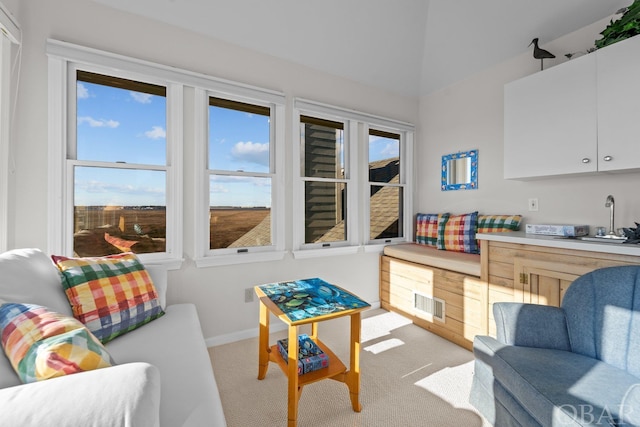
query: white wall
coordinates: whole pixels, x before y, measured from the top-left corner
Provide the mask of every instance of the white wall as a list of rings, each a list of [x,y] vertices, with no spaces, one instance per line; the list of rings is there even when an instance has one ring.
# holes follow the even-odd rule
[[[47,197],[47,58],[45,54],[45,40],[51,38],[164,64],[283,92],[288,96],[288,117],[291,122],[292,97],[300,97],[354,109],[407,122],[417,123],[418,100],[401,97],[212,39],[187,31],[120,12],[86,0],[31,0],[6,4],[18,18],[24,31],[24,48],[15,138],[10,146],[17,167],[10,199],[10,247],[47,247],[46,203]],[[245,288],[266,282],[318,276],[351,290],[370,302],[378,302],[378,254],[373,254],[294,260],[290,255],[280,262],[197,269],[192,261],[194,204],[194,177],[186,174],[184,186],[185,210],[184,214],[185,262],[180,270],[170,272],[169,302],[193,302],[197,304],[205,338],[231,339],[239,332],[257,332],[258,303],[244,303]],[[185,171],[193,170],[194,150],[190,130],[186,129],[184,143]],[[287,175],[287,224],[291,224],[291,192],[292,172],[289,168]],[[287,164],[291,164],[292,126],[290,121],[286,133]],[[292,247],[290,229],[287,236],[287,248]],[[240,16],[237,25],[243,25]],[[187,90],[186,98],[193,95]]]
[[[422,144],[417,145],[417,197],[416,210],[420,212],[442,212],[463,213],[475,210],[489,214],[524,214],[526,223],[578,223],[593,226],[609,226],[609,209],[604,206],[607,194],[613,194],[616,202],[615,228],[634,226],[633,221],[640,221],[640,199],[638,195],[639,173],[612,174],[544,179],[529,182],[509,181],[503,179],[503,88],[504,84],[540,70],[540,63],[530,51],[438,92],[421,97],[418,129]],[[462,191],[441,191],[439,187],[441,159],[442,155],[475,148],[479,149],[479,189]],[[607,26],[610,17],[541,47],[556,54],[556,60],[545,60],[545,68],[567,60],[563,54],[584,50],[600,37],[599,33]],[[539,198],[539,212],[529,212],[527,203],[529,198]]]

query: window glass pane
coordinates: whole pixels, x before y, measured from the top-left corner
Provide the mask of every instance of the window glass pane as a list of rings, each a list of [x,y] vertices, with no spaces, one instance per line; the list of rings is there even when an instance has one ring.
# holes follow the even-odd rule
[[[209,169],[216,170],[270,173],[270,111],[267,107],[254,106],[237,102],[221,100],[216,98],[210,98],[209,115]]]
[[[214,175],[210,177],[210,249],[230,248],[237,247],[267,246],[272,244],[271,233],[271,178],[263,178]]]
[[[88,167],[74,167],[74,253],[79,256],[97,256],[130,251],[136,253],[164,252],[166,245],[166,173],[162,171]]]
[[[401,221],[403,213],[403,192],[401,187],[381,186],[371,185],[370,210],[370,240],[401,237],[403,236],[403,229]]]
[[[98,161],[166,165],[166,88],[154,85],[78,71],[76,84],[77,104],[76,126],[77,130],[77,159]]]
[[[345,241],[347,232],[345,224],[346,214],[346,183],[318,182],[309,181],[305,183],[305,243],[313,243]]]
[[[381,182],[386,183],[395,182],[399,182],[400,164],[400,136],[385,132],[378,131],[371,129],[369,136],[369,182]]]
[[[301,135],[302,147],[301,151],[303,158],[301,163],[302,167],[301,175],[305,177],[320,178],[341,179],[345,177],[344,156],[344,132],[342,123],[316,119],[309,117],[301,116]]]

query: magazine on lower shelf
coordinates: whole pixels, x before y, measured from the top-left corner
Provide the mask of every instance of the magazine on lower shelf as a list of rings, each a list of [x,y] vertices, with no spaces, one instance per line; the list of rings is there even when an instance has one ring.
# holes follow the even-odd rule
[[[298,374],[301,375],[324,368],[329,367],[329,358],[307,334],[301,334],[298,338]],[[279,353],[288,364],[288,339],[286,338],[277,342]]]

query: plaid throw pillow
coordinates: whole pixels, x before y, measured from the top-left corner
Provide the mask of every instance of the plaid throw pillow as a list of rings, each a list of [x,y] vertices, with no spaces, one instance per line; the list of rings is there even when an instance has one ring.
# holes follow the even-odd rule
[[[476,239],[476,235],[478,212],[467,213],[469,214],[455,215],[450,215],[447,219],[439,220],[439,228],[442,232],[442,244],[438,243],[438,249],[442,249],[452,251],[472,253],[477,254],[479,251]]]
[[[478,226],[477,233],[506,232],[519,230],[520,223],[522,219],[522,215],[478,215]]]
[[[437,214],[424,214],[418,213],[416,217],[416,243],[436,247],[439,238],[438,227],[438,222],[440,217],[448,217],[449,213]]]
[[[74,316],[87,326],[103,344],[115,338],[139,327],[163,315],[156,290],[148,273],[133,252],[94,258],[69,258],[55,255],[51,257],[63,275],[63,286],[72,308]]]
[[[28,383],[100,368],[108,367],[114,364],[109,354],[97,338],[78,320],[52,311],[42,306],[30,304],[7,303],[0,306],[0,330],[2,345],[7,356],[17,374],[24,383]]]

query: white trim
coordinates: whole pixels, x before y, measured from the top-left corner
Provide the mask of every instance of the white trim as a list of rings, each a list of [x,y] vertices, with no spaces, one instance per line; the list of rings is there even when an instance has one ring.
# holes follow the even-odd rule
[[[279,92],[239,83],[161,64],[129,57],[109,52],[77,45],[48,38],[46,46],[47,55],[63,58],[74,63],[99,65],[109,67],[116,71],[124,69],[129,71],[152,76],[194,87],[202,87],[232,96],[244,96],[255,99],[256,94],[260,93],[260,99],[274,103],[284,103],[284,94]]]
[[[21,43],[22,36],[20,27],[16,20],[13,16],[6,8],[1,2],[0,4],[0,31],[5,34],[12,43],[20,45]]]
[[[205,232],[209,226],[209,196],[208,192],[209,186],[209,179],[208,174],[202,172],[207,170],[208,165],[207,134],[207,109],[201,106],[208,104],[208,96],[207,91],[201,88],[195,88],[194,99],[194,152],[193,167],[195,187],[194,189],[195,207],[195,214],[193,230],[194,240],[194,259],[198,267],[205,266],[200,263],[207,259],[206,255],[209,245],[209,233]]]
[[[10,154],[10,132],[11,116],[10,112],[11,92],[11,67],[10,63],[11,57],[10,53],[11,45],[8,39],[4,37],[0,37],[0,144],[0,252],[5,252],[8,248],[8,218],[9,212],[8,208],[9,192],[10,166],[9,158]]]
[[[359,246],[339,246],[337,247],[333,246],[329,247],[317,249],[308,249],[294,250],[293,253],[295,259],[304,259],[321,257],[328,256],[332,256],[351,255],[355,254],[359,252],[360,248]]]
[[[61,254],[68,228],[65,218],[65,210],[63,201],[67,194],[65,174],[67,114],[66,101],[67,94],[66,63],[63,59],[50,57],[48,61],[48,132],[49,138],[48,151],[48,183],[49,187],[48,196],[48,253],[55,254]]]
[[[413,124],[386,118],[367,113],[335,106],[305,99],[297,97],[294,101],[294,109],[311,111],[315,113],[320,113],[335,117],[340,117],[344,119],[353,120],[361,122],[403,131],[414,131],[415,127]]]
[[[167,220],[165,235],[165,252],[169,258],[174,259],[180,258],[183,253],[183,232],[182,228],[183,222],[184,199],[183,194],[183,155],[184,123],[184,87],[180,84],[168,84],[167,89],[167,130],[166,134],[167,152],[166,164],[168,168],[166,179],[167,188],[166,211]]]
[[[206,267],[230,265],[235,265],[239,264],[260,262],[279,261],[283,259],[286,253],[285,251],[262,251],[264,252],[239,253],[220,255],[216,255],[197,258],[194,260],[197,267]]]

